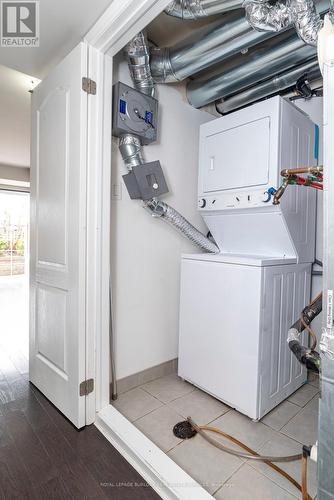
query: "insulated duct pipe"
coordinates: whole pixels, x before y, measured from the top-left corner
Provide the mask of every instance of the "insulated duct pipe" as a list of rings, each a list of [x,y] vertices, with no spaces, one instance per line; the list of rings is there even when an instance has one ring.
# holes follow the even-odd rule
[[[217,111],[222,114],[225,114],[240,108],[256,101],[260,100],[284,90],[295,85],[297,80],[305,74],[308,80],[312,81],[320,77],[321,75],[317,59],[313,59],[295,68],[293,68],[287,71],[248,89],[216,104]]]
[[[292,14],[288,0],[284,2],[278,1],[275,3],[271,3],[267,0],[244,0],[243,6],[245,9],[245,14],[249,23],[255,30],[262,31],[266,31],[279,32],[293,24],[293,19]]]
[[[155,217],[161,218],[172,225],[191,241],[198,246],[208,252],[213,253],[218,253],[219,251],[218,246],[199,231],[178,212],[176,210],[160,200],[154,199],[145,203],[146,207],[151,213]]]
[[[243,0],[174,0],[169,4],[164,12],[171,16],[186,20],[192,20],[222,13],[242,7]]]
[[[126,47],[125,51],[128,61],[130,73],[135,87],[140,91],[148,95],[154,96],[154,83],[151,75],[148,44],[144,33],[140,31]],[[150,211],[153,216],[160,217],[164,220],[172,225],[191,241],[205,251],[213,253],[218,253],[219,249],[214,243],[199,231],[174,209],[167,204],[154,198],[143,205]],[[125,134],[120,137],[119,144],[119,149],[125,165],[130,172],[134,166],[138,166],[145,163],[142,152],[142,147],[139,138],[135,135],[129,134]]]
[[[312,348],[305,347],[300,342],[300,335],[305,329],[309,329],[309,325],[322,310],[322,294],[319,294],[309,305],[305,307],[301,314],[301,318],[294,323],[289,330],[287,340],[289,347],[300,363],[306,366],[310,370],[318,373],[320,370],[320,354],[315,350],[316,342]]]
[[[316,8],[313,0],[287,0],[284,2],[278,1],[273,4],[266,0],[245,0],[244,5],[247,20],[254,29],[261,31],[272,31],[277,32],[293,24],[294,24],[297,32],[300,37],[305,43],[315,46],[317,42],[318,31],[322,28],[323,23]],[[323,1],[319,5],[320,11],[328,9],[330,5],[322,7]]]
[[[244,57],[243,61],[232,69],[222,69],[221,73],[208,79],[203,79],[192,80],[187,87],[187,96],[189,101],[194,107],[199,108],[217,100],[238,92],[278,73],[282,72],[311,59],[316,56],[316,50],[311,46],[305,45],[295,33],[287,38],[281,39],[272,47],[260,49],[251,54]]]
[[[275,33],[263,32],[259,32],[253,29],[243,15],[238,12],[228,14],[218,21],[214,21],[205,27],[197,30],[184,40],[172,48],[160,48],[152,49],[151,54],[150,66],[154,81],[158,83],[169,83],[181,81],[192,75],[224,60],[227,58],[253,46],[273,36]]]

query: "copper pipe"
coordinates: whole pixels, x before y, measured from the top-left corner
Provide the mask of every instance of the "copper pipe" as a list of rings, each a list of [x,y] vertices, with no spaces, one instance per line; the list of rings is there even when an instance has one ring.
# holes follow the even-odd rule
[[[280,199],[283,195],[285,191],[288,184],[289,179],[287,178],[285,179],[284,179],[283,183],[274,194],[273,199],[273,205],[279,205],[280,203]]]
[[[319,166],[307,167],[292,169],[283,169],[281,172],[281,176],[284,177],[288,177],[292,175],[296,175],[306,173],[316,175],[323,172],[323,166],[321,165]]]

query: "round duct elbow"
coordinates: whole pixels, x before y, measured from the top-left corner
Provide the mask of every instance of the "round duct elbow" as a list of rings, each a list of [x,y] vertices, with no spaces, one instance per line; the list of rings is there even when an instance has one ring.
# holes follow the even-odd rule
[[[125,51],[132,80],[137,90],[138,90],[145,94],[153,97],[154,93],[154,82],[151,74],[150,63],[150,56],[149,49],[145,33],[140,31],[126,46]]]
[[[150,63],[151,72],[153,79],[155,83],[174,83],[179,81],[179,80],[174,73],[171,62],[170,57],[170,52],[168,48],[152,48],[151,52]]]

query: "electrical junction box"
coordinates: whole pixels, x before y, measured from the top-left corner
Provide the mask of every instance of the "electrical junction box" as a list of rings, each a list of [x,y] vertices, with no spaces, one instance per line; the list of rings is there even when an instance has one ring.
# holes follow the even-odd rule
[[[118,137],[124,134],[133,134],[139,137],[143,145],[151,143],[157,139],[158,107],[158,101],[152,97],[144,94],[121,82],[117,82],[113,87],[113,135]]]
[[[145,201],[161,195],[167,193],[168,189],[166,181],[159,161],[154,161],[133,167],[130,173],[123,176],[124,181],[131,199],[141,199]]]

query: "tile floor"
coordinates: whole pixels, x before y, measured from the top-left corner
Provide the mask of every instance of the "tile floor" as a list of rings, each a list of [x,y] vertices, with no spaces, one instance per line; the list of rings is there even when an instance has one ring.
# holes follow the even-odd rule
[[[182,441],[174,436],[172,430],[175,424],[190,415],[198,424],[209,424],[221,429],[237,438],[261,454],[282,455],[298,453],[304,443],[310,444],[316,441],[319,389],[318,377],[311,375],[308,382],[285,401],[263,418],[261,422],[255,422],[184,381],[173,374],[153,381],[120,395],[119,399],[114,403],[117,409],[136,425],[137,427],[205,488],[216,500],[284,500],[300,498],[300,492],[284,478],[263,463],[243,460],[224,453],[206,442],[200,435],[190,440]],[[313,499],[316,494],[316,467],[314,463],[309,463],[308,483],[309,493]],[[300,461],[279,465],[300,482]],[[225,444],[232,445],[222,438],[218,437]]]

